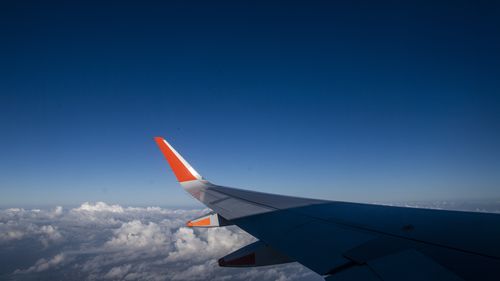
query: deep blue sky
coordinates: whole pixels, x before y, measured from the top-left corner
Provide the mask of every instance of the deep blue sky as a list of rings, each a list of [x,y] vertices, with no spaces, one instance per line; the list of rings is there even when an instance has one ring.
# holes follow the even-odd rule
[[[195,205],[194,201],[179,188],[152,138],[158,135],[166,137],[203,176],[217,183],[276,193],[354,201],[444,200],[500,198],[500,7],[496,4],[474,1],[395,1],[391,2],[369,1],[282,2],[230,1],[184,1],[51,2],[3,1],[0,5],[0,206],[68,204],[97,200],[125,204]]]

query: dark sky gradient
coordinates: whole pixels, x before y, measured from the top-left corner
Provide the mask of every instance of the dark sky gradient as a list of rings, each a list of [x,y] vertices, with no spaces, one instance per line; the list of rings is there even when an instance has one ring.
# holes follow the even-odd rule
[[[276,193],[354,201],[445,200],[500,198],[500,5],[492,1],[392,1],[258,2],[254,1],[181,1],[51,2],[3,1],[0,5],[0,180],[0,206],[21,205],[72,204],[100,200],[125,204],[193,205],[193,201],[178,188],[152,138],[158,135],[166,137],[202,175],[217,183]]]

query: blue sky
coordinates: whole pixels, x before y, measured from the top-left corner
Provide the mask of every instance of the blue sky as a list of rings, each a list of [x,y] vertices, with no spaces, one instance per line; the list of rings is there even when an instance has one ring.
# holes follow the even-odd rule
[[[267,192],[350,201],[467,200],[500,198],[500,36],[500,8],[496,5],[464,1],[399,3],[356,1],[286,3],[245,1],[209,2],[180,1],[150,2],[114,2],[30,3],[1,3],[0,86],[0,206],[41,205],[76,205],[87,200],[136,205],[195,206],[195,202],[180,189],[152,138],[163,135],[205,177],[217,183]]]

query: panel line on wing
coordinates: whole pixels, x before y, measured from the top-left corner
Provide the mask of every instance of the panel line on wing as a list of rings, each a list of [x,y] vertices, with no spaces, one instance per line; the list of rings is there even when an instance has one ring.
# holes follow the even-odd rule
[[[216,204],[229,199],[232,197],[226,197],[224,198],[218,199],[211,202],[209,203],[212,204]]]

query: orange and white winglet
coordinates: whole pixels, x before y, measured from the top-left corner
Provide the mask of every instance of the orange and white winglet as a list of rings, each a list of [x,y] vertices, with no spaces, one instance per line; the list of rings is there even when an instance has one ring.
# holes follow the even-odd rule
[[[189,164],[165,139],[161,137],[155,137],[154,139],[168,162],[177,179],[180,183],[189,181],[198,180],[202,180],[201,175],[193,168]]]

